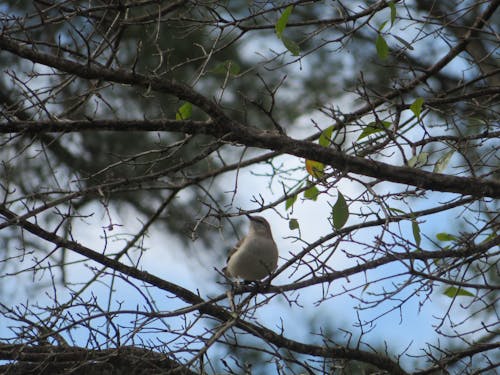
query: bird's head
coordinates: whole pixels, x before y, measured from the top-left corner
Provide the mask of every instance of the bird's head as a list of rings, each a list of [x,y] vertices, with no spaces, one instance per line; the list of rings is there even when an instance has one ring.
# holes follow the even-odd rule
[[[250,221],[250,230],[255,232],[261,235],[267,235],[272,237],[270,225],[267,220],[263,217],[259,216],[256,216],[246,215]]]

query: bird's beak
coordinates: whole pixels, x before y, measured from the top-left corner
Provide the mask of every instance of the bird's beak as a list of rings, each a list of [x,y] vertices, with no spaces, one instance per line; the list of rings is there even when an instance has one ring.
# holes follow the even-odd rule
[[[250,215],[249,214],[245,214],[245,217],[246,215],[248,219],[251,220],[254,218]]]

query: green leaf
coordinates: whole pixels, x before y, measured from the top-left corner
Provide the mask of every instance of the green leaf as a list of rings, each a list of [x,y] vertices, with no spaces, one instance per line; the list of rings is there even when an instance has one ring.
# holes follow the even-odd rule
[[[376,45],[377,54],[380,59],[384,60],[388,57],[389,53],[389,48],[386,41],[385,40],[381,34],[378,34],[375,45]]]
[[[281,37],[282,41],[287,50],[291,52],[293,56],[297,56],[300,55],[300,48],[298,44],[294,41],[288,38],[284,37]]]
[[[304,198],[309,199],[315,201],[317,200],[317,196],[319,195],[319,191],[315,185],[311,186],[311,187],[304,191]]]
[[[426,164],[428,159],[429,153],[426,152],[422,152],[421,154],[415,155],[410,159],[408,161],[408,166],[411,167],[416,167],[414,168],[420,167]]]
[[[410,109],[417,118],[420,118],[420,116],[423,104],[424,104],[424,100],[422,97],[418,97],[409,107]]]
[[[456,150],[450,150],[439,159],[436,163],[433,170],[434,173],[440,173],[445,169],[449,162],[451,158],[455,151]]]
[[[442,242],[449,241],[455,241],[457,238],[454,236],[450,234],[443,232],[441,232],[437,234],[436,237],[439,241],[444,241]]]
[[[275,31],[278,38],[281,39],[290,15],[291,14],[293,9],[293,5],[289,5],[284,11],[278,20],[275,26]]]
[[[326,128],[321,134],[319,138],[319,144],[324,147],[329,147],[332,141],[333,140],[331,140],[334,127],[333,125],[331,126]]]
[[[400,209],[396,208],[389,207],[388,209],[393,212],[401,214],[404,214],[402,215],[406,214],[406,212]]]
[[[414,47],[404,39],[394,34],[391,34],[391,36],[398,40],[401,43],[407,48],[410,50],[414,50]]]
[[[420,248],[421,240],[420,228],[418,223],[414,218],[412,221],[412,229],[415,242],[417,246],[417,248]]]
[[[299,224],[297,219],[290,219],[289,222],[289,229],[292,230],[299,229]]]
[[[419,156],[415,155],[413,157],[408,160],[407,164],[409,167],[413,167],[415,166],[417,162],[417,157]]]
[[[391,27],[393,26],[396,18],[396,7],[393,1],[390,1],[388,4],[388,5],[390,9],[390,15]]]
[[[344,197],[340,191],[338,191],[338,197],[336,202],[333,207],[332,211],[333,223],[335,229],[340,229],[344,226],[348,219],[349,215],[348,207]]]
[[[297,199],[298,197],[295,193],[294,195],[287,198],[285,202],[285,206],[286,210],[289,210],[293,205]]]
[[[216,65],[216,67],[211,71],[217,74],[221,74],[225,75],[228,73],[231,75],[236,76],[234,75],[240,74],[239,73],[241,69],[239,65],[239,64],[234,61],[230,60],[226,60]]]
[[[454,286],[450,286],[445,290],[443,294],[451,298],[453,298],[457,296],[461,296],[474,297],[474,294],[464,289],[455,287]]]
[[[422,152],[418,155],[417,160],[417,164],[418,166],[422,166],[426,164],[428,160],[429,155],[430,154],[426,152]]]
[[[484,243],[489,241],[497,237],[499,235],[495,232],[493,232],[486,236],[486,238],[482,241],[480,242],[483,243]]]
[[[379,132],[385,131],[384,128],[387,129],[391,126],[391,123],[387,121],[379,121],[377,122],[372,122],[370,123],[365,127],[360,135],[357,140],[360,140],[372,134]]]
[[[378,31],[382,31],[384,27],[385,27],[388,21],[385,21],[379,26]]]
[[[177,111],[176,116],[176,120],[186,120],[190,118],[192,114],[192,104],[188,102],[185,102]]]
[[[324,174],[324,169],[325,167],[323,163],[312,160],[306,159],[305,163],[306,169],[309,174],[317,179],[319,179],[323,178]]]

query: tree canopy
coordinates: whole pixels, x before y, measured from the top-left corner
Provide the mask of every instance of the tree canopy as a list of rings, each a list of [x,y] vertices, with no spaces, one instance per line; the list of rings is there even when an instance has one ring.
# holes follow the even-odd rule
[[[500,154],[500,22],[499,1],[248,1],[6,0],[0,7],[0,249],[0,370],[9,374],[146,374],[157,373],[206,374],[229,373],[332,374],[382,373],[399,374],[473,374],[494,372],[500,362],[498,334]],[[281,257],[277,271],[261,282],[248,285],[226,279],[221,271],[227,251],[246,230],[245,214],[260,214],[270,220]],[[210,285],[191,286],[197,274],[206,274]],[[339,316],[343,305],[350,316],[344,320]],[[418,331],[433,333],[420,341]]]

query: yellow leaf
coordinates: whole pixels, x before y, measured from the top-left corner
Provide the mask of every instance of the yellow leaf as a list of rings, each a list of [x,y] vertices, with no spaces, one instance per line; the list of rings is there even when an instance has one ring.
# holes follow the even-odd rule
[[[305,163],[307,172],[312,176],[318,179],[322,178],[324,174],[324,165],[323,163],[312,160],[307,159]]]

